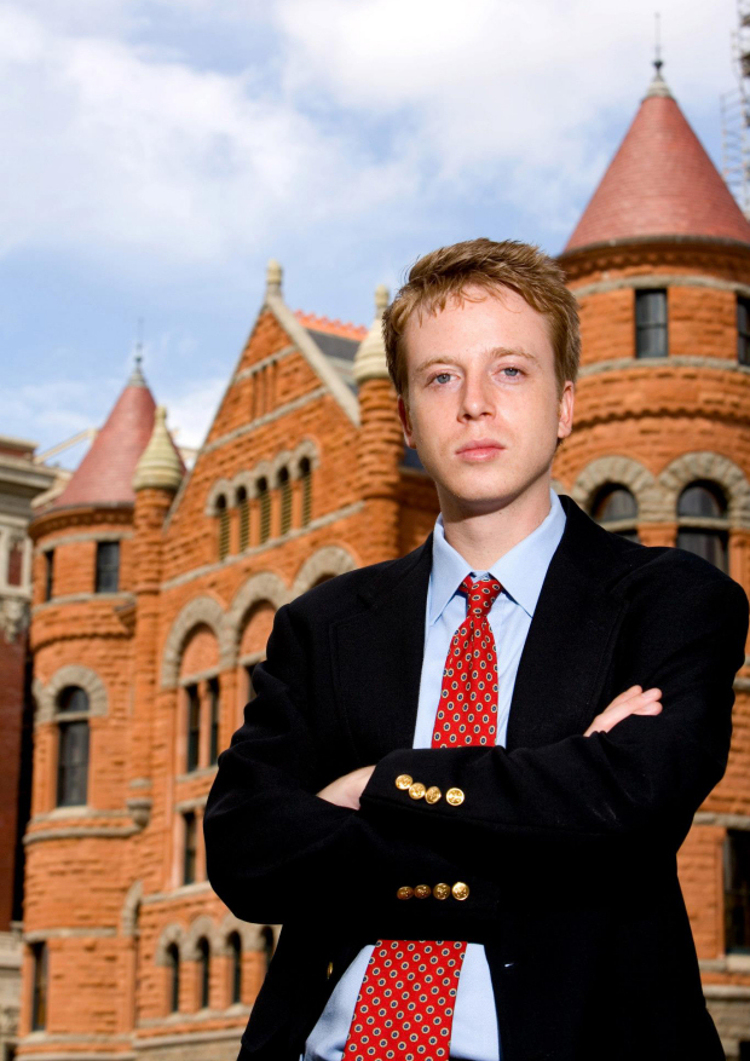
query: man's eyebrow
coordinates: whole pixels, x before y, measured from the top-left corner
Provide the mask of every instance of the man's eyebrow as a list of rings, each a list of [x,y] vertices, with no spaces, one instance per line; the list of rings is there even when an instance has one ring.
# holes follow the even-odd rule
[[[539,362],[538,357],[530,352],[521,348],[512,348],[499,346],[488,350],[489,356],[496,359],[506,356],[520,357],[538,366]],[[448,365],[460,364],[461,360],[460,355],[456,356],[434,356],[419,364],[415,370],[416,375],[423,375],[432,367],[436,365]]]

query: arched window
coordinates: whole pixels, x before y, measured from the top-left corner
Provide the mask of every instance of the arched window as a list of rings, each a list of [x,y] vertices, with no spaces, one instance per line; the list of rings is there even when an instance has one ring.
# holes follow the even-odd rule
[[[228,511],[226,498],[222,495],[217,500],[216,507],[218,518],[218,550],[219,560],[225,559],[229,552],[230,536],[229,509]]]
[[[602,526],[632,541],[638,541],[636,526],[638,515],[638,508],[636,500],[632,492],[622,485],[609,483],[603,486],[595,495],[591,508],[591,515]]]
[[[204,1009],[209,1007],[210,997],[210,949],[208,941],[205,937],[199,940],[197,946],[198,955],[199,995],[199,1008]]]
[[[310,523],[312,510],[312,469],[310,460],[306,457],[300,461],[300,477],[302,485],[302,525],[306,526]]]
[[[728,571],[728,540],[727,501],[721,489],[717,484],[707,481],[697,481],[686,486],[679,497],[677,506],[678,526],[677,546],[699,555],[724,571]]]
[[[199,754],[201,719],[201,704],[198,686],[194,684],[186,687],[185,692],[187,699],[188,727],[187,738],[186,772],[190,772],[198,768],[199,762]]]
[[[180,979],[180,958],[178,946],[174,943],[169,945],[166,952],[169,975],[169,1011],[175,1013],[179,1011]]]
[[[57,806],[85,805],[87,800],[87,786],[89,751],[89,701],[87,693],[82,688],[70,686],[62,690],[57,704],[58,734]]]
[[[278,478],[278,483],[280,491],[280,506],[281,510],[280,529],[282,535],[288,533],[291,527],[292,517],[292,487],[288,469],[283,468],[279,471]]]
[[[260,517],[260,542],[263,543],[269,539],[271,526],[271,501],[267,479],[264,477],[258,481],[257,487],[259,503]]]
[[[239,548],[241,552],[248,548],[250,539],[249,502],[247,492],[244,487],[240,487],[237,493],[237,503],[239,515]]]
[[[269,926],[264,926],[260,931],[262,952],[264,957],[266,969],[270,966],[270,963],[273,956],[275,946],[273,929]]]
[[[228,939],[228,949],[230,957],[230,1004],[239,1003],[242,998],[242,942],[239,933],[233,932]]]

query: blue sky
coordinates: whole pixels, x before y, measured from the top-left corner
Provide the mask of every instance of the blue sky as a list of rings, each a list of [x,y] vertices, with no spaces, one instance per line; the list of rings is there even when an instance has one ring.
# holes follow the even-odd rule
[[[478,235],[535,241],[553,254],[560,251],[638,107],[653,70],[654,3],[638,0],[625,5],[585,0],[325,0],[0,0],[0,120],[2,192],[0,199],[0,433],[36,440],[42,450],[104,420],[128,376],[139,317],[144,319],[144,372],[180,443],[199,446],[262,299],[266,261],[273,256],[283,263],[285,300],[294,308],[369,325],[377,283],[395,288],[413,259],[441,244]],[[733,87],[729,40],[737,18],[734,0],[660,0],[665,77],[710,155],[720,164],[719,94]],[[66,467],[78,463],[80,446],[60,459]]]

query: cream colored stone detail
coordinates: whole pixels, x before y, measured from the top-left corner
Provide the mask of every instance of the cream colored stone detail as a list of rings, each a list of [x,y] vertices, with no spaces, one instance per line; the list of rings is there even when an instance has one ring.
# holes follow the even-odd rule
[[[170,965],[167,954],[167,950],[172,944],[176,944],[180,953],[180,959],[184,958],[183,950],[185,935],[183,928],[180,924],[174,923],[169,923],[161,932],[155,951],[155,964],[162,966]]]
[[[707,480],[716,483],[724,489],[728,503],[728,524],[733,529],[750,529],[750,485],[742,469],[734,462],[725,456],[707,451],[699,451],[682,455],[669,464],[657,478],[662,503],[659,518],[665,521],[677,520],[677,504],[680,493],[690,483],[699,480]]]
[[[162,663],[161,688],[175,688],[178,683],[181,656],[189,636],[197,625],[207,625],[214,633],[219,644],[220,669],[227,669],[231,655],[231,644],[227,644],[224,622],[224,611],[215,599],[202,595],[187,603],[174,620],[165,644]]]
[[[20,634],[28,628],[30,611],[28,602],[24,596],[7,596],[0,598],[0,632],[8,643],[14,642]]]
[[[143,888],[142,883],[139,879],[132,884],[127,893],[120,915],[121,931],[124,936],[131,937],[135,935],[138,927],[138,917],[143,895]]]
[[[323,577],[332,577],[355,569],[359,566],[349,552],[338,546],[328,546],[319,550],[304,562],[295,579],[290,595],[292,599],[298,596],[313,586]]]
[[[166,409],[160,405],[156,410],[154,425],[151,437],[137,464],[132,484],[135,491],[147,488],[152,488],[176,491],[179,487],[183,474],[179,458],[172,443],[166,425]]]
[[[221,943],[221,935],[218,927],[208,915],[200,915],[191,923],[183,941],[181,949],[181,959],[197,961],[199,957],[198,944],[201,938],[208,939],[210,955],[214,955]]]
[[[57,698],[64,688],[76,686],[84,689],[88,696],[89,704],[88,717],[101,717],[107,715],[108,705],[108,698],[105,684],[96,672],[80,664],[70,664],[62,667],[54,673],[47,683],[40,690],[37,686],[35,724],[52,723],[57,717]]]
[[[384,285],[380,285],[376,288],[375,297],[375,304],[376,312],[371,328],[359,347],[354,359],[353,374],[355,380],[359,386],[368,379],[388,379],[389,375],[386,361],[386,353],[383,335],[383,316],[389,300],[389,291]]]
[[[224,618],[223,636],[227,644],[231,646],[229,661],[229,667],[237,666],[239,646],[248,614],[252,608],[261,603],[270,603],[276,611],[290,599],[289,591],[282,580],[276,575],[269,572],[263,572],[248,579],[237,592]]]
[[[218,502],[221,496],[225,498],[227,506],[230,507],[234,504],[234,491],[233,484],[227,479],[223,478],[216,481],[212,486],[206,500],[205,510],[205,515],[212,517],[217,516],[219,512]]]
[[[588,512],[596,494],[605,484],[622,485],[629,489],[634,496],[638,507],[636,522],[644,522],[663,521],[663,499],[654,476],[639,461],[623,456],[610,456],[596,459],[583,469],[570,492],[573,499]]]

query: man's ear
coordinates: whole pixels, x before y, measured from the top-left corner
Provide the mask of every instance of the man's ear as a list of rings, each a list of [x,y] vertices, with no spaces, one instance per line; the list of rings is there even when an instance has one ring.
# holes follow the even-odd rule
[[[416,448],[414,439],[413,428],[410,417],[408,406],[403,396],[399,395],[397,401],[398,414],[402,427],[406,444],[411,448]]]
[[[569,436],[572,430],[573,421],[575,390],[575,386],[573,382],[568,380],[564,384],[563,391],[560,398],[559,405],[558,440],[561,440]]]

